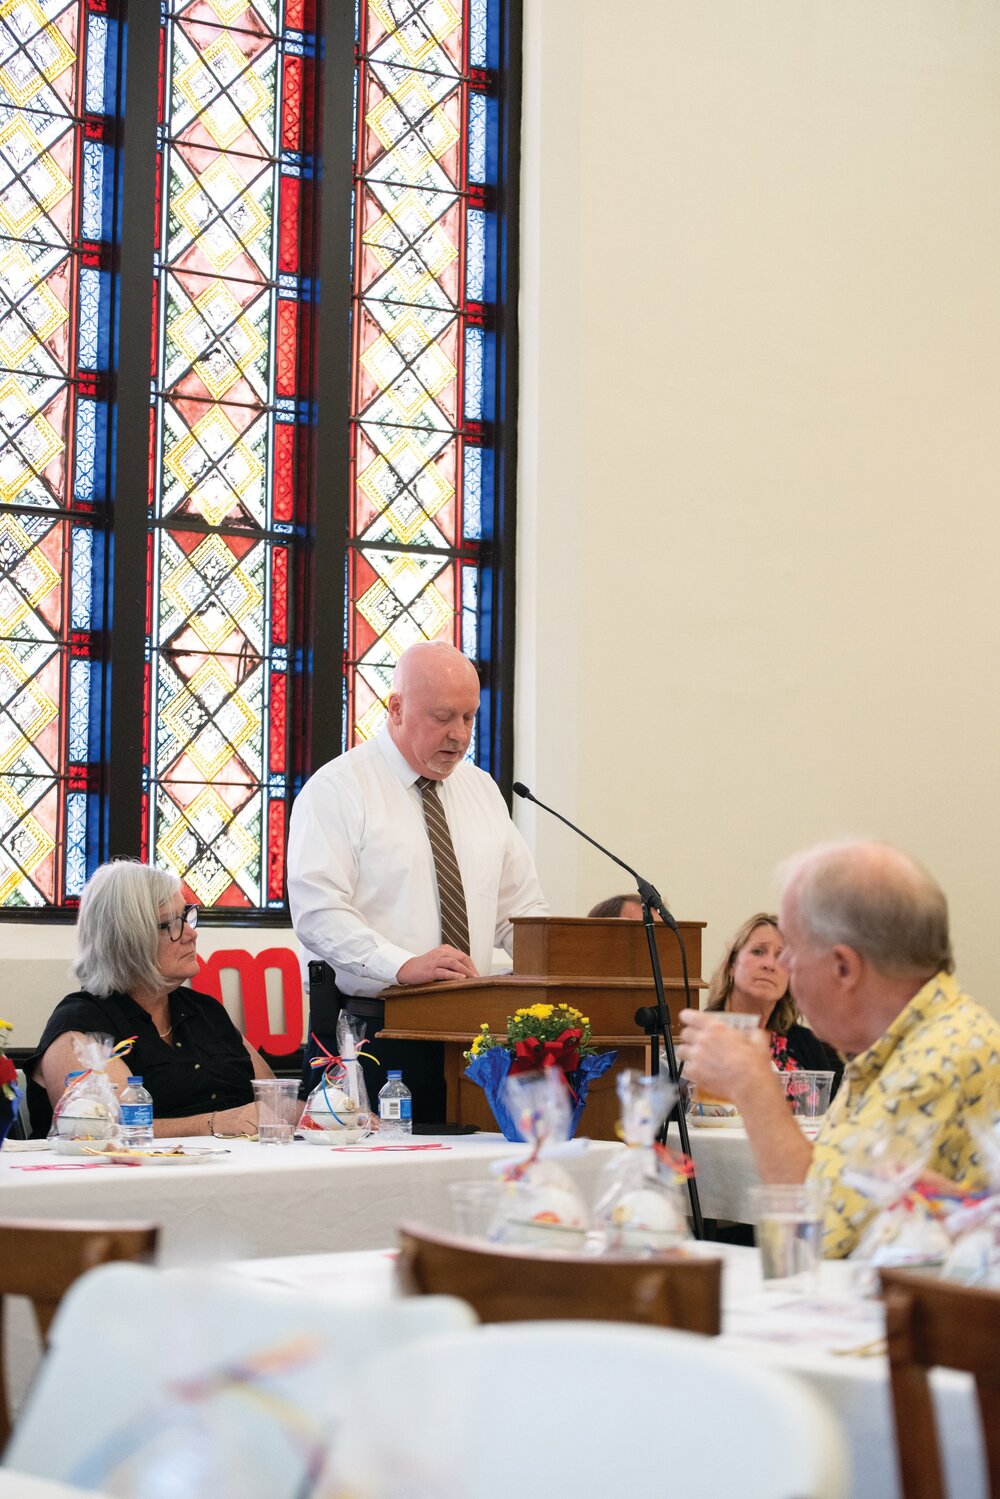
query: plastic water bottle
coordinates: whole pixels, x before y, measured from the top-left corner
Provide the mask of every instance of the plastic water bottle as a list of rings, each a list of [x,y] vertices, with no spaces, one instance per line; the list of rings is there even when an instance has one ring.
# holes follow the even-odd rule
[[[379,1140],[386,1143],[398,1140],[409,1139],[412,1133],[412,1097],[409,1090],[402,1081],[402,1072],[398,1070],[389,1070],[387,1083],[381,1089],[378,1096]]]
[[[144,1088],[142,1076],[129,1076],[125,1087],[119,1098],[121,1117],[120,1133],[123,1144],[128,1147],[144,1149],[153,1143],[153,1101],[149,1092]]]

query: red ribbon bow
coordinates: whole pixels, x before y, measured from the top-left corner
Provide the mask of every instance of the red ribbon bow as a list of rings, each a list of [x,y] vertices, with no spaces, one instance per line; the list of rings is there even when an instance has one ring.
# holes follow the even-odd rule
[[[516,1043],[514,1059],[510,1068],[510,1075],[556,1067],[566,1073],[573,1071],[579,1066],[579,1050],[582,1033],[580,1028],[565,1029],[558,1038],[544,1042],[537,1037],[529,1037]]]

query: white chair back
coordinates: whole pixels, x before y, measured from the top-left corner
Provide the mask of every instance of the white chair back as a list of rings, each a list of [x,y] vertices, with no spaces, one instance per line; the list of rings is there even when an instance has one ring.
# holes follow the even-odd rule
[[[4,1458],[9,1468],[95,1490],[153,1498],[239,1495],[241,1499],[286,1499],[310,1493],[338,1431],[345,1397],[368,1360],[415,1338],[473,1325],[470,1308],[450,1297],[348,1302],[325,1300],[209,1270],[161,1271],[142,1266],[113,1265],[84,1276],[64,1299],[52,1328],[51,1346]]]
[[[630,1499],[713,1499],[738,1494],[743,1499],[842,1499],[846,1492],[846,1444],[834,1415],[810,1391],[789,1377],[758,1368],[696,1334],[595,1322],[545,1322],[487,1326],[425,1340],[369,1364],[353,1392],[337,1453],[338,1491],[369,1499],[405,1494],[410,1499],[547,1499],[556,1494],[591,1499],[625,1494]]]

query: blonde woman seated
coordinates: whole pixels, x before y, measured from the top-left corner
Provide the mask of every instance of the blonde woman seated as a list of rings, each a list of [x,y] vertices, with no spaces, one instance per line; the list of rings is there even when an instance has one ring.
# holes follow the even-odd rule
[[[802,1023],[789,987],[789,975],[779,961],[783,943],[776,916],[766,913],[757,913],[744,922],[731,940],[723,960],[712,976],[704,1009],[755,1015],[769,1036],[772,1059],[779,1070],[830,1070],[834,1071],[833,1092],[839,1087],[844,1065],[837,1054]]]
[[[198,907],[184,904],[179,881],[171,873],[122,860],[99,868],[87,883],[80,902],[74,970],[82,989],[60,1001],[46,1025],[35,1054],[25,1065],[32,1130],[36,1137],[48,1134],[53,1108],[64,1091],[66,1075],[79,1067],[74,1041],[80,1034],[105,1034],[118,1042],[135,1035],[135,1046],[125,1061],[115,1059],[108,1063],[107,1075],[119,1093],[130,1074],[141,1075],[154,1103],[154,1135],[170,1136],[255,1134],[256,1124],[252,1079],[273,1077],[271,1069],[233,1024],[221,1003],[186,986],[197,975],[196,938]]]

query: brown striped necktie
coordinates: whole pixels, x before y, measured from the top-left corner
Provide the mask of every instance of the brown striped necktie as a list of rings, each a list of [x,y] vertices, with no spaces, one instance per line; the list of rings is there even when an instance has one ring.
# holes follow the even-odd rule
[[[422,776],[416,783],[421,794],[426,826],[434,860],[439,896],[442,942],[468,954],[470,947],[467,911],[464,889],[445,812],[438,795],[438,781]]]

